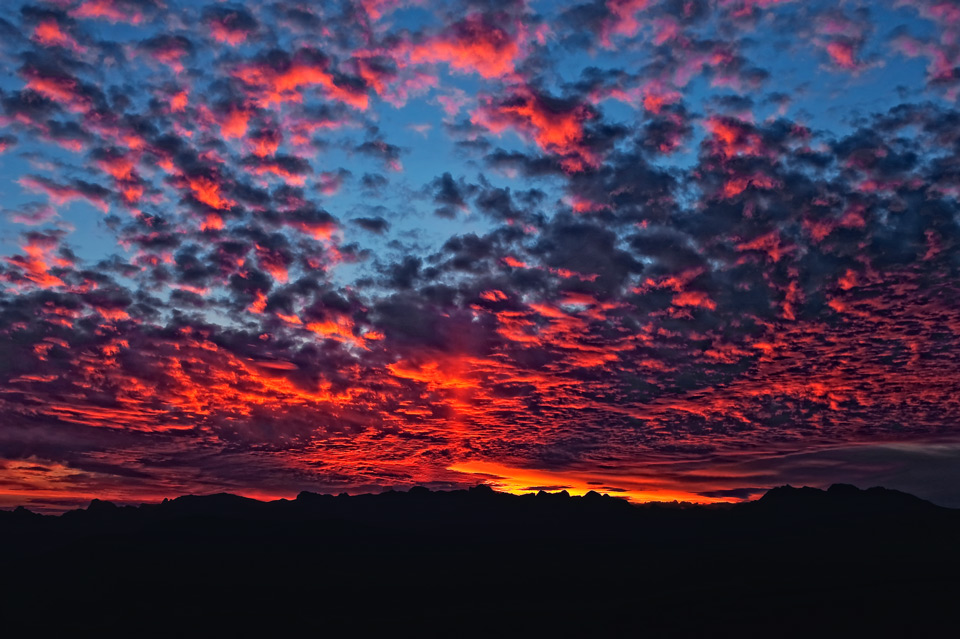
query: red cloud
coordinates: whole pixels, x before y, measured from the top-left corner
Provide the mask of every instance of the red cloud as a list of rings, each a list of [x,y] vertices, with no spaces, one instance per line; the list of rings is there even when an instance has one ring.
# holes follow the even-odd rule
[[[56,237],[40,234],[31,234],[27,237],[27,241],[22,247],[26,256],[21,255],[5,258],[8,263],[21,269],[25,278],[41,288],[48,288],[65,285],[62,279],[50,273],[50,268],[54,266],[63,267],[71,266],[72,262],[52,254],[59,246],[59,242]]]
[[[736,155],[759,156],[767,154],[761,137],[750,123],[728,117],[711,117],[705,121],[704,126],[711,133],[712,138],[709,142],[713,152],[728,158]]]
[[[853,44],[847,41],[838,41],[829,42],[826,46],[826,50],[833,62],[838,66],[849,70],[853,70],[859,67],[859,63],[855,60],[856,50]]]
[[[177,113],[185,111],[189,100],[189,92],[186,90],[181,90],[174,94],[170,99],[170,108],[172,112]]]
[[[262,106],[287,102],[303,102],[302,89],[316,85],[322,88],[328,96],[363,111],[368,107],[369,98],[365,89],[337,79],[326,56],[312,49],[301,49],[291,59],[284,56],[242,65],[234,70],[234,75],[251,88],[251,97]]]
[[[139,159],[132,154],[120,154],[114,153],[106,155],[97,161],[101,169],[113,177],[118,190],[125,201],[129,204],[136,202],[142,197],[144,188],[141,180],[135,169]]]
[[[57,213],[55,209],[48,204],[36,203],[30,203],[15,210],[6,212],[10,220],[16,223],[28,225],[38,225],[44,223],[57,217]]]
[[[86,49],[78,44],[76,40],[70,35],[62,30],[59,23],[55,19],[51,18],[42,21],[35,27],[32,39],[37,42],[45,46],[54,46],[69,49],[82,54]]]
[[[400,6],[404,0],[359,0],[367,14],[372,20],[378,20],[386,13]]]
[[[252,16],[245,11],[226,9],[219,10],[215,8],[210,12],[206,14],[206,23],[213,38],[219,42],[237,46],[245,42],[257,29],[257,25]]]
[[[76,186],[60,184],[46,178],[27,175],[17,181],[20,186],[31,191],[45,193],[56,205],[62,205],[77,199],[86,200],[98,207],[106,213],[109,209],[109,205],[106,199],[107,191],[99,187],[85,183],[80,183]]]
[[[685,291],[675,294],[671,302],[676,306],[681,307],[700,307],[712,310],[716,309],[716,303],[706,293],[698,291]]]
[[[111,22],[124,22],[138,24],[143,20],[143,14],[132,5],[121,0],[86,0],[71,12],[74,17],[83,18],[104,19]]]
[[[31,89],[55,101],[63,104],[73,111],[78,112],[88,111],[92,105],[90,98],[81,91],[79,80],[66,74],[49,72],[32,66],[22,68],[21,73],[26,81],[26,88]]]
[[[251,112],[241,107],[231,106],[219,119],[220,131],[224,138],[229,139],[240,138],[246,135]]]
[[[789,3],[796,0],[721,0],[720,5],[729,9],[734,17],[742,17],[750,15],[756,9],[766,9],[778,5]]]
[[[271,249],[260,245],[256,245],[255,250],[259,266],[270,274],[276,280],[282,283],[286,282],[288,278],[288,261],[285,255],[280,252]]]
[[[248,145],[252,153],[258,157],[264,158],[275,154],[277,151],[282,140],[282,135],[280,131],[276,129],[265,128],[253,132],[248,138]]]
[[[607,0],[606,6],[611,15],[603,23],[600,34],[603,45],[608,47],[612,46],[611,37],[615,35],[629,37],[636,35],[640,28],[640,22],[635,15],[649,5],[649,0]]]
[[[479,15],[473,15],[453,25],[449,31],[429,39],[423,43],[413,46],[409,53],[411,61],[415,63],[430,62],[446,62],[452,69],[462,72],[475,72],[486,78],[504,77],[514,72],[516,63],[521,55],[521,49],[514,37],[501,27],[491,24],[489,20]]]
[[[471,115],[472,122],[498,134],[507,128],[513,128],[525,137],[533,140],[542,150],[562,156],[561,162],[565,169],[572,172],[582,171],[589,167],[597,167],[602,159],[585,144],[584,124],[595,116],[586,105],[560,101],[543,96],[527,88],[522,88],[504,100],[488,100]]]
[[[181,73],[184,69],[183,60],[193,54],[193,48],[191,42],[185,38],[177,36],[162,35],[149,39],[141,44],[141,49],[158,62],[168,66],[177,73]]]
[[[306,182],[306,176],[300,173],[294,172],[285,164],[277,161],[265,160],[252,167],[252,172],[257,175],[261,175],[270,174],[278,177],[291,186],[304,186]]]
[[[216,178],[204,175],[199,175],[195,176],[185,176],[186,183],[192,194],[195,199],[213,209],[220,210],[225,210],[233,207],[236,203],[223,195],[222,190],[224,185],[219,182]],[[214,228],[221,228],[222,222],[218,223],[214,219],[209,219],[207,224]],[[215,216],[218,221],[219,217]]]

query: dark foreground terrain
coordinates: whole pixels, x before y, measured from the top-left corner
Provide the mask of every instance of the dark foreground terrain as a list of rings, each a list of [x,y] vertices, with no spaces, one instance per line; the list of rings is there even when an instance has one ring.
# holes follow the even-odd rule
[[[777,488],[755,502],[732,506],[635,505],[594,494],[579,498],[558,494],[511,496],[480,487],[468,491],[430,492],[424,489],[353,497],[303,493],[294,501],[259,502],[231,495],[189,496],[158,504],[124,508],[95,500],[88,508],[49,518],[24,511],[0,512],[0,611],[3,627],[25,629],[42,637],[54,629],[91,630],[127,636],[158,635],[367,636],[500,636],[844,636],[957,637],[960,627],[960,511],[944,509],[900,492],[838,485],[828,490]]]

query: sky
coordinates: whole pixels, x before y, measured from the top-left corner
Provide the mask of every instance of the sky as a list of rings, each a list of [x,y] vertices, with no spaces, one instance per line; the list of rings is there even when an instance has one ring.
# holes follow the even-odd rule
[[[510,0],[282,0],[196,3],[173,0],[10,0],[0,4],[0,506],[56,511],[98,498],[131,503],[222,491],[262,498],[294,497],[300,490],[352,494],[423,485],[440,490],[484,483],[507,491],[590,490],[645,500],[739,501],[781,484],[887,486],[960,508],[960,110],[960,7],[953,1],[630,0],[554,1]]]

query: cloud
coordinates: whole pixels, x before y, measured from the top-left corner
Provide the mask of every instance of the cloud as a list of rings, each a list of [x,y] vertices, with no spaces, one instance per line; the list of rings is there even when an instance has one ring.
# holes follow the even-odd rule
[[[30,202],[16,209],[8,209],[3,212],[12,221],[20,224],[33,225],[39,225],[56,218],[57,214],[56,210],[51,206],[47,204],[38,202]]]
[[[471,122],[485,128],[498,135],[508,128],[514,129],[537,144],[543,151],[561,156],[560,162],[564,169],[575,173],[598,165],[602,158],[590,148],[585,130],[585,123],[597,116],[588,105],[571,100],[558,99],[523,86],[513,94],[502,98],[487,98],[471,116]]]
[[[518,42],[516,37],[494,22],[495,17],[474,14],[449,26],[448,30],[411,47],[408,56],[413,63],[434,62],[443,62],[448,64],[452,70],[463,73],[474,72],[488,79],[508,76],[513,74],[521,56],[522,42]]]
[[[68,184],[60,184],[51,179],[35,175],[26,175],[18,181],[21,187],[32,192],[45,193],[56,205],[62,205],[76,199],[86,200],[106,212],[109,206],[108,199],[111,191],[99,185],[81,180],[74,180]]]
[[[242,44],[249,38],[255,35],[259,27],[259,23],[253,15],[241,6],[208,6],[203,9],[203,20],[210,29],[211,35],[216,41],[234,46]]]
[[[385,233],[390,227],[389,222],[383,218],[378,216],[379,217],[363,217],[351,219],[351,222],[359,227],[372,233],[381,234]]]
[[[317,85],[331,98],[358,109],[366,109],[369,102],[368,95],[362,82],[335,71],[329,58],[319,50],[303,47],[291,55],[281,50],[272,50],[254,61],[238,66],[233,74],[248,87],[250,98],[258,104],[265,106],[287,102],[303,102],[303,91]]]
[[[948,494],[921,466],[927,446],[953,446],[959,373],[957,366],[958,144],[956,15],[946,3],[921,1],[857,8],[782,1],[597,1],[555,5],[477,0],[449,5],[379,1],[328,4],[91,0],[6,10],[0,23],[0,53],[11,71],[0,93],[4,252],[0,259],[0,405],[2,486],[59,499],[99,492],[143,496],[235,487],[336,489],[485,480],[512,489],[533,486],[605,487],[631,495],[739,499],[793,477],[826,482],[849,461],[850,480]]]

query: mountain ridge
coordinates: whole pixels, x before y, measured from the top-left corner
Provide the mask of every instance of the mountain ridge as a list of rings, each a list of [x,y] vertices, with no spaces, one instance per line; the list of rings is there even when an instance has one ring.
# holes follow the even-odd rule
[[[279,508],[285,505],[318,505],[349,501],[355,504],[402,499],[466,499],[476,502],[479,498],[509,500],[519,503],[548,500],[558,503],[568,499],[570,504],[602,504],[615,508],[631,507],[637,509],[698,509],[709,510],[755,508],[828,507],[850,506],[881,511],[886,508],[960,512],[960,510],[941,506],[906,492],[882,487],[859,488],[850,484],[836,483],[825,489],[806,486],[796,487],[789,484],[773,487],[758,499],[741,502],[724,502],[709,504],[680,501],[657,501],[633,503],[615,495],[591,491],[581,496],[573,496],[565,491],[539,491],[535,493],[516,494],[497,491],[483,484],[466,489],[432,491],[425,487],[415,486],[406,491],[390,490],[379,493],[367,493],[352,495],[341,493],[337,495],[302,491],[293,499],[262,500],[226,492],[203,494],[188,494],[155,502],[119,505],[111,501],[94,498],[86,508],[79,508],[56,514],[36,513],[23,505],[0,511],[0,524],[16,512],[18,517],[63,518],[78,517],[77,513],[114,514],[133,510],[156,511],[165,509],[186,514],[221,511],[228,507],[256,509]]]
[[[367,632],[402,634],[617,636],[643,631],[655,636],[719,636],[715,630],[749,636],[829,636],[834,631],[851,636],[940,636],[960,593],[959,510],[943,508],[902,492],[838,485],[827,490],[778,486],[756,501],[730,505],[667,503],[632,504],[621,498],[592,494],[576,497],[559,493],[512,495],[481,487],[452,491],[410,490],[351,496],[302,492],[295,498],[265,502],[226,493],[186,496],[138,506],[120,506],[101,500],[57,516],[36,514],[24,508],[0,513],[0,567],[7,578],[0,581],[0,605],[5,621],[51,619],[51,610],[73,630],[133,629],[202,630],[204,634],[323,630],[348,637]]]

